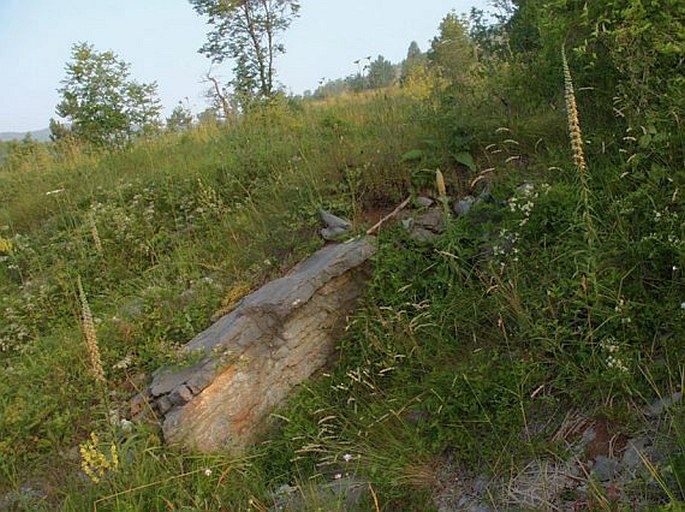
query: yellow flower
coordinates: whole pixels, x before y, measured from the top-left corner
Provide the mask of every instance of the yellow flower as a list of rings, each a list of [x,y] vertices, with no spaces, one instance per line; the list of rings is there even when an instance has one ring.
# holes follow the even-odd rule
[[[93,483],[98,483],[109,473],[116,472],[119,466],[118,450],[115,443],[111,443],[109,449],[109,457],[99,447],[99,439],[95,432],[91,432],[90,439],[80,445],[81,463],[81,467],[85,474],[90,478]]]
[[[11,241],[0,237],[0,254],[8,254],[12,252],[13,245],[12,245]]]

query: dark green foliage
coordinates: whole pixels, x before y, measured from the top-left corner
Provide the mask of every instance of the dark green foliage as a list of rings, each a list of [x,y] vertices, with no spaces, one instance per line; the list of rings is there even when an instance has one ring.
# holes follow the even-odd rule
[[[368,89],[378,89],[390,86],[396,81],[396,67],[381,55],[379,55],[376,60],[372,61],[369,65],[367,80],[368,80]]]

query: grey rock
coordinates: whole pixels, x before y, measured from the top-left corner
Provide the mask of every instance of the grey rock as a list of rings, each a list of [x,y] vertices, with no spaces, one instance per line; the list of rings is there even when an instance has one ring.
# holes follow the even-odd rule
[[[9,493],[4,495],[0,495],[0,510],[33,510],[44,509],[45,502],[47,498],[46,492],[42,489],[43,485],[39,481],[24,482],[20,487],[18,491]]]
[[[430,198],[423,196],[418,196],[415,201],[416,205],[420,207],[427,208],[433,205],[434,204],[434,200]]]
[[[184,384],[197,373],[194,367],[178,368],[174,368],[164,367],[154,373],[152,384],[149,389],[150,393],[153,397],[157,397],[168,394],[178,387]]]
[[[417,242],[429,244],[433,244],[437,240],[439,236],[435,233],[431,231],[420,226],[415,226],[410,232],[410,238]]]
[[[647,449],[651,442],[645,438],[636,438],[628,441],[627,446],[623,454],[621,462],[623,467],[627,470],[631,471],[635,471],[643,467],[643,457],[648,457],[647,453]]]
[[[468,214],[472,207],[480,201],[474,197],[470,195],[468,195],[458,200],[454,205],[453,208],[454,213],[458,215],[464,215]]]
[[[535,184],[531,182],[525,182],[523,183],[517,187],[516,192],[520,194],[527,194],[531,192],[535,189]]]
[[[351,224],[347,221],[328,212],[324,210],[320,210],[320,215],[321,219],[328,228],[341,228],[346,230],[350,228]]]
[[[440,233],[444,228],[445,221],[444,212],[437,208],[433,208],[415,218],[415,224],[424,228],[434,233]]]
[[[193,398],[193,394],[189,387],[185,385],[180,385],[169,395],[169,399],[171,403],[175,406],[180,406],[184,405],[189,402]]]
[[[178,368],[165,368],[156,372],[148,392],[161,418],[164,437],[168,442],[177,443],[208,453],[226,449],[239,454],[257,437],[272,410],[285,399],[292,388],[328,362],[334,352],[337,336],[344,326],[346,316],[355,306],[368,278],[367,260],[376,252],[373,238],[368,237],[347,243],[327,246],[299,264],[286,276],[271,282],[241,300],[235,308],[184,346],[183,351],[189,355],[201,355],[189,366]]]
[[[272,512],[283,511],[299,511],[308,510],[306,501],[325,505],[336,504],[335,510],[342,510],[353,512],[365,510],[363,506],[365,498],[368,492],[368,482],[351,475],[343,475],[339,473],[333,475],[329,482],[313,484],[309,487],[294,487],[287,484],[281,486],[271,495],[275,505],[268,510]]]
[[[621,469],[620,462],[615,459],[600,455],[596,457],[596,458],[592,468],[591,475],[601,481],[609,481],[615,479]]]
[[[649,417],[655,417],[660,415],[668,408],[682,401],[682,392],[675,392],[669,397],[662,398],[657,400],[652,404],[648,406],[643,409],[644,414]]]
[[[170,400],[168,396],[163,396],[155,401],[155,406],[159,414],[163,415],[172,409],[173,405]]]
[[[596,438],[597,434],[593,427],[589,427],[584,431],[580,441],[578,445],[578,451],[579,453],[585,450],[586,447]]]
[[[334,241],[339,239],[349,233],[349,229],[342,227],[328,227],[320,230],[320,234],[323,239],[329,241]]]

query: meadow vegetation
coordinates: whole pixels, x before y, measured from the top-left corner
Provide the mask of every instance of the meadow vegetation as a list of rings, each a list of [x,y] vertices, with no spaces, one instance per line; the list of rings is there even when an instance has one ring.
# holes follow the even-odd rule
[[[669,452],[657,465],[645,461],[645,476],[621,491],[653,510],[682,510],[685,505],[685,408],[672,399],[685,385],[685,172],[682,112],[683,6],[673,0],[597,2],[583,6],[571,0],[523,2],[488,25],[474,12],[469,22],[451,14],[444,19],[431,51],[407,72],[401,86],[313,101],[277,96],[224,125],[210,124],[144,138],[110,153],[65,139],[49,145],[26,141],[11,145],[0,167],[0,366],[0,494],[14,510],[271,510],[276,489],[288,485],[299,497],[297,510],[345,510],[344,502],[320,493],[318,485],[341,476],[364,482],[363,510],[433,510],[441,464],[448,458],[465,472],[507,478],[537,456],[563,460],[569,440],[557,434],[572,415],[606,423],[617,438],[648,430],[668,440]],[[340,344],[337,364],[302,385],[272,419],[266,439],[242,457],[185,453],[163,446],[155,426],[128,422],[127,401],[160,365],[178,359],[177,348],[209,325],[213,315],[320,246],[317,212],[321,207],[353,220],[361,233],[369,210],[395,207],[406,195],[433,194],[436,169],[442,170],[450,197],[459,197],[488,183],[490,197],[466,216],[452,217],[435,245],[417,244],[399,225],[381,229],[370,289]],[[569,496],[583,510],[632,510],[608,485],[594,482],[586,496]],[[643,412],[658,399],[669,404],[657,423]]]

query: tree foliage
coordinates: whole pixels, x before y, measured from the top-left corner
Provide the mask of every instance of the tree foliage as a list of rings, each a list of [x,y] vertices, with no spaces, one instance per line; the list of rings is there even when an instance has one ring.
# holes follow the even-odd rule
[[[285,46],[279,41],[279,37],[299,14],[300,4],[298,0],[189,0],[196,12],[202,16],[206,16],[212,29],[208,34],[208,40],[199,51],[217,63],[230,59],[234,64],[234,78],[231,82],[237,95],[244,99],[259,98],[264,99],[272,97],[276,91],[274,62],[277,56],[285,52]]]
[[[177,132],[186,130],[192,127],[193,121],[193,117],[192,113],[187,106],[183,104],[180,100],[177,105],[173,110],[170,116],[166,120],[166,127],[168,131]]]
[[[367,80],[369,89],[378,89],[390,86],[394,83],[397,75],[396,68],[389,60],[385,59],[382,55],[378,55],[377,59],[373,61],[369,65]]]
[[[518,82],[525,85],[529,97],[544,103],[561,103],[559,84],[562,79],[558,55],[562,46],[567,48],[576,81],[586,92],[580,95],[581,110],[586,112],[585,122],[593,122],[595,129],[602,127],[613,129],[618,124],[627,130],[644,132],[639,141],[656,156],[676,155],[681,165],[684,151],[672,152],[673,148],[683,147],[681,121],[685,107],[685,81],[682,70],[685,60],[685,4],[678,0],[613,0],[609,2],[585,2],[577,0],[515,0],[511,17],[501,22],[512,52],[510,59],[518,70]]]
[[[425,65],[426,59],[426,55],[421,50],[417,42],[413,40],[409,45],[406,58],[401,64],[400,83],[404,84],[412,71],[419,66]]]
[[[442,21],[439,28],[439,35],[433,39],[428,56],[430,62],[440,70],[440,74],[454,86],[463,86],[467,81],[476,62],[475,48],[469,37],[465,22],[454,12],[450,12]]]
[[[159,117],[161,106],[157,96],[157,83],[140,83],[130,78],[130,66],[111,51],[99,52],[90,44],[83,42],[72,45],[71,61],[66,65],[66,78],[61,82],[62,86],[58,91],[63,98],[56,108],[56,113],[70,124],[68,131],[80,141],[102,146],[107,144],[122,145],[129,141],[135,133],[151,131],[159,127]],[[62,137],[68,132],[65,125],[52,120],[51,125],[53,139]]]

